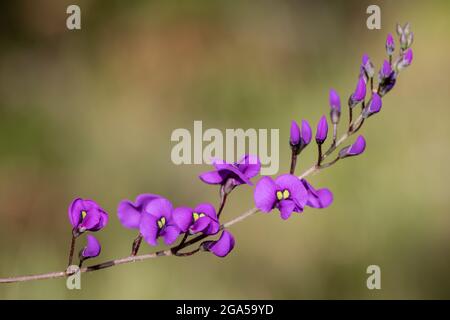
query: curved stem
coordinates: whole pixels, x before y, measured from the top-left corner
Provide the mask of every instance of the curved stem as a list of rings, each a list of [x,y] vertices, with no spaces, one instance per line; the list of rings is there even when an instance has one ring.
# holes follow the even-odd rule
[[[196,243],[204,239],[209,236],[203,234],[174,247],[166,250],[163,250],[148,254],[130,256],[118,259],[108,261],[95,265],[81,268],[79,271],[81,273],[90,272],[104,269],[127,263],[142,261],[159,257],[176,255],[177,251]],[[37,280],[60,278],[70,276],[74,272],[64,271],[57,272],[52,272],[48,273],[22,276],[2,278],[0,278],[0,283],[8,283],[23,282]],[[228,228],[235,224],[241,222],[260,211],[255,207],[254,207],[226,223],[223,224],[220,229]],[[332,148],[329,149],[322,157],[322,161],[328,156],[354,132],[345,132]],[[299,176],[300,179],[304,178],[325,168],[324,166],[318,166],[315,164],[308,169]],[[363,120],[361,115],[355,120],[355,124]],[[187,256],[199,251],[194,250],[183,255]],[[218,209],[220,213],[223,208],[225,201],[223,201],[222,209]]]
[[[73,231],[72,233],[72,237],[70,247],[68,262],[68,266],[72,265],[74,252],[75,247],[76,237]]]

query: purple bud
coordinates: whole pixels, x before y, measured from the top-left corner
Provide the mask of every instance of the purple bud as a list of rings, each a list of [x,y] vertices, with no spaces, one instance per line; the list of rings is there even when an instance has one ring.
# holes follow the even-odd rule
[[[363,77],[360,77],[357,84],[356,88],[354,92],[350,97],[349,101],[349,105],[351,108],[355,107],[358,103],[364,100],[366,95],[366,83]]]
[[[339,153],[339,158],[343,158],[358,155],[364,152],[366,145],[365,139],[361,134],[352,145],[342,148]]]
[[[365,72],[369,78],[373,77],[374,73],[374,67],[367,54],[364,54],[362,58],[362,67]]]
[[[307,120],[302,120],[301,134],[302,144],[304,144],[304,146],[308,145],[311,141],[312,137],[312,130]]]
[[[407,36],[407,46],[408,48],[411,47],[412,44],[414,39],[414,35],[413,32],[410,32]]]
[[[299,144],[300,142],[300,129],[296,121],[292,121],[291,123],[290,136],[290,142],[291,146],[295,146]]]
[[[379,112],[381,110],[382,104],[382,100],[380,96],[376,93],[374,93],[373,92],[372,97],[363,111],[363,117],[366,118],[367,118],[372,115]]]
[[[87,245],[81,250],[80,255],[80,259],[85,260],[85,259],[97,257],[100,254],[101,250],[101,246],[99,242],[95,237],[91,235],[87,235]]]
[[[391,56],[393,53],[395,49],[395,46],[394,39],[391,33],[390,32],[387,36],[386,41],[386,51],[389,56]]]
[[[329,101],[331,110],[330,111],[330,116],[331,122],[336,125],[339,121],[340,116],[341,112],[341,105],[340,98],[338,94],[334,89],[330,89],[329,97]]]
[[[316,136],[316,140],[317,144],[324,144],[322,143],[326,140],[328,132],[328,126],[327,121],[325,116],[322,116],[317,126]]]
[[[406,66],[408,66],[412,63],[413,57],[413,52],[411,48],[409,48],[404,55],[404,61]]]
[[[230,251],[232,251],[235,245],[235,241],[233,235],[229,232],[226,230],[224,230],[221,235],[219,239],[215,241],[208,241],[204,242],[201,246],[204,250],[212,252],[215,255],[219,257],[224,257],[229,254]]]
[[[384,60],[382,67],[380,70],[379,74],[379,78],[380,82],[384,79],[388,78],[391,74],[392,72],[392,68],[390,62],[386,60]]]

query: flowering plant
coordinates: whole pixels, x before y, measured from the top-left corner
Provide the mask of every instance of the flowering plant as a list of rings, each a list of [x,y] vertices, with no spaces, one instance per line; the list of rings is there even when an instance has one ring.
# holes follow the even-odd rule
[[[289,173],[282,174],[275,178],[263,177],[256,181],[261,168],[261,163],[255,155],[244,155],[237,163],[229,163],[216,159],[213,163],[214,170],[199,174],[200,180],[205,183],[218,186],[220,191],[220,200],[217,210],[212,204],[205,202],[191,206],[174,207],[172,202],[160,195],[152,194],[140,194],[134,201],[122,200],[118,206],[117,213],[120,223],[126,228],[135,229],[137,234],[131,246],[131,252],[127,257],[85,267],[82,266],[85,261],[97,257],[101,252],[101,244],[91,233],[100,231],[107,226],[109,218],[108,213],[98,204],[92,200],[78,198],[71,203],[68,210],[69,221],[72,227],[72,237],[69,254],[68,268],[64,271],[18,277],[0,278],[0,283],[16,282],[63,277],[69,276],[74,273],[72,266],[77,239],[86,234],[87,243],[79,252],[79,272],[88,272],[102,269],[126,263],[164,256],[186,257],[201,252],[209,252],[219,257],[226,257],[235,248],[235,240],[229,228],[233,225],[259,212],[269,213],[275,210],[279,211],[281,218],[285,220],[296,214],[302,214],[307,207],[321,209],[330,206],[333,201],[333,194],[328,188],[315,188],[306,179],[309,175],[330,167],[343,159],[362,154],[366,147],[366,141],[362,134],[358,136],[352,144],[341,146],[346,140],[360,130],[366,120],[382,110],[382,98],[393,89],[401,71],[412,63],[413,53],[411,48],[413,37],[409,23],[404,26],[397,25],[397,33],[400,38],[398,55],[394,60],[395,44],[392,34],[387,35],[385,47],[388,58],[382,64],[378,74],[368,55],[364,55],[359,69],[355,90],[349,95],[348,102],[349,120],[343,135],[338,138],[338,127],[342,112],[340,95],[332,88],[329,93],[329,122],[324,114],[318,122],[315,133],[315,140],[317,147],[317,159],[313,165],[299,176],[295,175],[297,160],[300,154],[311,144],[313,133],[308,121],[302,119],[300,127],[296,121],[291,122],[289,144],[291,151],[291,160]],[[254,199],[255,207],[225,223],[221,223],[222,213],[228,198],[235,188],[246,185],[254,187]],[[143,240],[150,246],[157,246],[160,240],[170,248],[149,254],[137,255]],[[327,148],[323,149],[327,139],[331,140]],[[354,119],[354,115],[359,106],[359,115]],[[334,154],[334,159],[329,160]]]

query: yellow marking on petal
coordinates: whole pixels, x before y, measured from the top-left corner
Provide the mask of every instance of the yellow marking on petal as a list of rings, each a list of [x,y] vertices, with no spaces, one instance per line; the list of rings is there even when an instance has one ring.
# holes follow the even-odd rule
[[[162,218],[157,221],[159,229],[161,229],[165,226],[166,222],[166,218],[164,217],[160,217]]]
[[[290,194],[289,190],[285,189],[283,192],[283,197],[284,199],[288,199],[290,195]]]
[[[199,214],[197,212],[193,212],[193,218],[194,222],[198,220],[199,218]]]
[[[87,212],[83,210],[82,209],[81,214],[82,219],[84,219],[86,217],[87,213]]]
[[[200,219],[201,217],[205,217],[205,214],[204,213],[200,213],[199,215]]]
[[[276,194],[278,200],[281,201],[283,198],[283,192],[279,191],[277,191]]]

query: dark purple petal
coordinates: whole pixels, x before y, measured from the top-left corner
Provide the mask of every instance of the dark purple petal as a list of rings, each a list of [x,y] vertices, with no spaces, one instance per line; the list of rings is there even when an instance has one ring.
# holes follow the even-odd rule
[[[153,246],[157,246],[157,240],[159,231],[157,222],[158,218],[151,214],[145,212],[141,214],[140,228],[140,232],[147,243]]]
[[[172,215],[173,207],[170,201],[164,198],[158,198],[148,203],[144,209],[145,212],[148,213],[158,219],[162,217],[166,217],[166,220],[170,220]]]
[[[100,254],[101,250],[101,246],[98,240],[92,235],[87,235],[87,244],[82,251],[81,255],[85,258],[91,258],[96,257]]]
[[[192,224],[193,222],[193,215],[192,217],[193,212],[194,212],[192,208],[184,207],[179,207],[173,210],[172,217],[175,223],[182,232],[186,232]]]
[[[173,225],[167,225],[162,231],[160,235],[162,236],[166,245],[170,245],[174,243],[179,235],[180,233],[180,229],[177,227]]]
[[[308,121],[304,120],[302,120],[301,134],[301,138],[303,143],[305,146],[309,144],[312,138],[312,131]]]
[[[220,229],[220,224],[218,220],[212,219],[211,218],[209,225],[203,232],[205,234],[209,235],[213,235],[217,233]]]
[[[264,212],[269,212],[273,209],[275,205],[277,200],[276,195],[277,188],[275,182],[269,177],[262,177],[256,185],[254,193],[254,199],[256,207],[260,210]]]
[[[316,134],[316,142],[319,144],[321,144],[326,140],[328,132],[328,127],[327,120],[325,116],[322,116],[318,124]]]
[[[206,249],[214,254],[219,257],[224,257],[229,254],[229,253],[234,248],[235,242],[234,238],[232,234],[226,230],[224,230],[221,235],[219,239],[216,241],[210,242],[206,245]]]
[[[290,144],[293,146],[295,146],[299,144],[300,142],[300,129],[296,121],[292,121],[291,123],[290,134]]]
[[[382,106],[382,100],[380,96],[376,93],[373,93],[371,99],[366,107],[363,111],[363,117],[366,118],[380,111]]]

